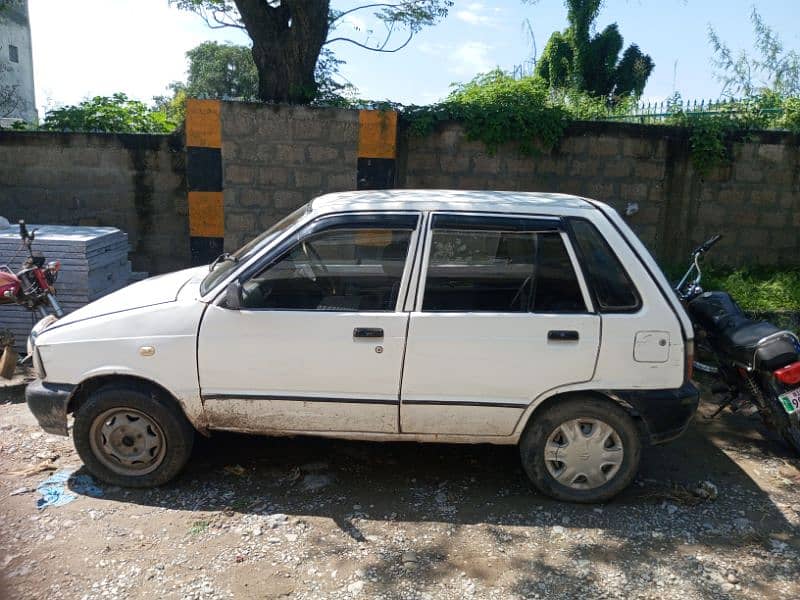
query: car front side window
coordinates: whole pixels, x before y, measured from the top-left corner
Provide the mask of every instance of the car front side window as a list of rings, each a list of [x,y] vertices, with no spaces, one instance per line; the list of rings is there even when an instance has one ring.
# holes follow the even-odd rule
[[[250,309],[334,311],[358,312],[395,311],[413,229],[375,227],[339,228],[311,234],[304,238],[274,263],[244,283],[242,291],[242,308]]]

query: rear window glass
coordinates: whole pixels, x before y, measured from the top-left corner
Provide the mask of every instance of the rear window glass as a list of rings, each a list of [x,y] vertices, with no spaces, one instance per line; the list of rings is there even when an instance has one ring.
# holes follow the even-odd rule
[[[619,260],[603,237],[591,223],[582,219],[571,219],[570,221],[578,248],[582,256],[582,261],[599,307],[602,312],[628,312],[638,309],[640,305],[639,296],[631,280]]]
[[[571,261],[560,235],[556,232],[434,229],[433,234],[423,302],[423,311],[580,313],[587,311]]]

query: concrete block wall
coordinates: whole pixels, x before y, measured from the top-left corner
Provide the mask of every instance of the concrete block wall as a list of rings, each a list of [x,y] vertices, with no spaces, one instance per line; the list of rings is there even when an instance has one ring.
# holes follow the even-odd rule
[[[188,219],[182,142],[179,138],[159,135],[76,134],[0,131],[0,214],[12,222],[23,219],[30,223],[113,226],[127,232],[131,246],[133,270],[160,273],[186,267],[189,263]]]
[[[328,108],[276,107],[244,103],[223,103],[221,111],[225,222],[225,250],[232,251],[314,197],[325,193],[356,189],[359,134],[359,111]]]
[[[531,157],[522,156],[511,143],[491,155],[481,142],[469,141],[458,124],[445,124],[428,137],[404,136],[401,147],[399,186],[409,188],[440,188],[545,191],[582,195],[609,203],[624,215],[629,207],[634,214],[625,217],[632,228],[663,263],[683,263],[689,250],[718,231],[727,237],[713,250],[715,264],[800,265],[800,141],[797,136],[776,132],[763,132],[754,137],[732,143],[733,162],[701,177],[692,166],[688,133],[678,128],[594,122],[572,124],[556,149]]]
[[[515,190],[563,192],[587,196],[610,203],[623,214],[632,209],[626,220],[663,263],[683,263],[689,249],[715,232],[727,234],[712,257],[717,264],[800,265],[800,138],[783,133],[767,132],[732,142],[733,162],[701,178],[692,167],[687,131],[668,127],[593,122],[572,124],[556,149],[525,157],[511,144],[490,155],[481,142],[467,140],[460,125],[447,123],[427,137],[414,137],[399,131],[393,113],[195,100],[197,116],[186,123],[186,142],[181,136],[49,133],[0,131],[0,215],[15,221],[116,226],[130,235],[134,270],[161,273],[190,265],[190,245],[209,241],[206,254],[196,257],[195,263],[209,262],[222,249],[232,251],[313,197],[329,192],[386,187]]]

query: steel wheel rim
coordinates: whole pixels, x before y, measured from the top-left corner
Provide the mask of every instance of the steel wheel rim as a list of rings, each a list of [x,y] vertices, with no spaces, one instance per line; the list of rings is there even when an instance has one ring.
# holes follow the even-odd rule
[[[102,464],[117,474],[127,476],[138,476],[150,473],[160,466],[166,454],[166,438],[160,425],[151,417],[136,409],[121,407],[107,410],[95,418],[90,429],[90,445],[94,455]]]
[[[614,428],[598,418],[577,418],[562,423],[548,436],[544,451],[544,458],[546,467],[551,476],[562,485],[576,490],[590,490],[601,486],[612,480],[620,470],[624,457],[624,449],[620,436]]]

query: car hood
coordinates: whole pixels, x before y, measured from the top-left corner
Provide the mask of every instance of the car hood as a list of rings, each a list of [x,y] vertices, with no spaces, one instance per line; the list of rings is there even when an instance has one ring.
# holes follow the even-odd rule
[[[130,285],[103,297],[71,313],[53,323],[52,327],[58,327],[72,323],[115,313],[176,301],[180,291],[188,282],[199,281],[201,274],[208,272],[208,266],[203,266],[152,277]]]

